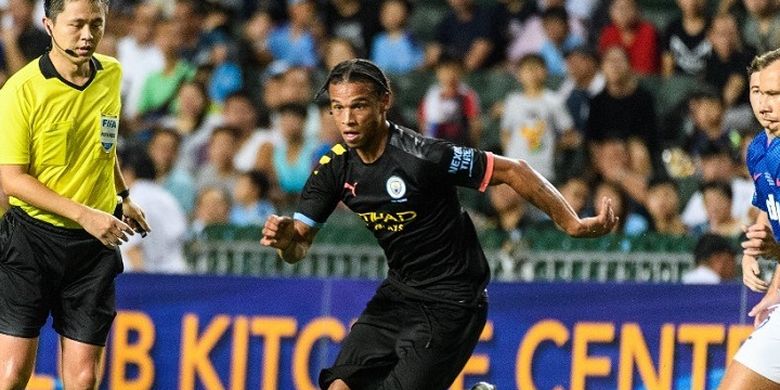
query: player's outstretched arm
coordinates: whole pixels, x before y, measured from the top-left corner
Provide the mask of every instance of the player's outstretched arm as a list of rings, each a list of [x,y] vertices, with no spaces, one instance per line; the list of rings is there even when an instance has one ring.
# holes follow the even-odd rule
[[[310,227],[304,223],[285,216],[271,215],[264,225],[262,233],[261,244],[270,247],[276,248],[279,255],[285,262],[292,264],[298,262],[305,256],[315,237],[317,230]]]
[[[506,183],[527,200],[550,216],[554,222],[568,234],[575,237],[597,237],[609,233],[616,225],[618,220],[612,208],[611,199],[606,198],[602,199],[602,206],[598,215],[587,218],[579,218],[572,208],[555,187],[523,160],[514,160],[501,156],[495,156],[493,175],[491,181],[491,185]]]
[[[18,165],[0,165],[0,176],[4,190],[9,196],[13,196],[41,209],[46,210],[74,221],[105,245],[111,247],[118,245],[123,241],[128,241],[127,235],[134,234],[132,229],[126,224],[109,214],[102,211],[85,206],[58,194],[27,173],[26,166]]]

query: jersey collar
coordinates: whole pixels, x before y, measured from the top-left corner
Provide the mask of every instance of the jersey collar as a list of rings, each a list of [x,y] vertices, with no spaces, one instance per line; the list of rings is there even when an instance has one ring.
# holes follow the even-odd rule
[[[96,76],[97,72],[103,69],[102,64],[93,56],[90,60],[91,75],[88,81],[82,86],[75,85],[64,78],[58,73],[52,62],[48,52],[40,56],[39,67],[42,74],[46,79],[56,78],[68,86],[79,91],[85,90],[92,82]]]

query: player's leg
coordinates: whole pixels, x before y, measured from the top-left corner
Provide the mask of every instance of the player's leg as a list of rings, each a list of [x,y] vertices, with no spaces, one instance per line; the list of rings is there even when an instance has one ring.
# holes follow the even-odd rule
[[[743,344],[737,352],[728,368],[719,388],[723,390],[737,390],[741,389],[750,390],[759,389],[780,390],[780,338],[780,312],[775,311],[757,328]]]
[[[0,390],[13,390],[24,389],[34,369],[38,338],[24,338],[0,334]]]
[[[60,337],[60,341],[62,349],[62,357],[61,361],[62,379],[65,390],[91,390],[97,388],[103,372],[103,367],[104,361],[103,357],[104,347],[80,342],[64,337]]]
[[[375,389],[398,361],[395,351],[395,344],[399,329],[399,309],[402,305],[402,300],[392,286],[385,283],[378,290],[341,344],[338,356],[332,367],[322,370],[319,377],[320,389],[337,390],[357,389],[362,390]]]
[[[416,303],[416,312],[410,310],[405,316],[406,324],[395,347],[400,360],[378,389],[397,389],[410,390],[419,389],[444,390],[450,386],[470,358],[486,322],[487,310],[487,302],[483,301],[478,307],[472,308],[456,307],[448,304],[430,303]]]
[[[773,382],[753,371],[739,362],[735,360],[729,366],[724,377],[719,386],[719,390],[780,390],[780,384]]]

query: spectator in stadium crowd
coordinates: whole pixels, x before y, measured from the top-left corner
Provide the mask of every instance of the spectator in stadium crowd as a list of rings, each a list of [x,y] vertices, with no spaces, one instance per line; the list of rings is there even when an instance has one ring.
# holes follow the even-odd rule
[[[504,19],[498,16],[499,8],[493,4],[477,3],[473,0],[448,0],[449,10],[437,27],[434,40],[426,46],[426,66],[433,66],[445,57],[462,59],[465,70],[469,72],[490,67],[503,60],[505,44],[503,37],[504,27],[496,22]]]
[[[429,87],[419,106],[418,113],[419,126],[423,134],[429,137],[438,138],[464,145],[478,145],[482,128],[479,97],[477,93],[463,81],[464,68],[461,62],[455,59],[444,59],[436,67],[436,76],[437,82]]]
[[[701,150],[698,160],[699,179],[701,183],[722,181],[730,183],[734,200],[731,204],[731,215],[742,223],[749,223],[749,211],[751,207],[754,191],[752,180],[738,175],[737,163],[733,150],[729,147],[720,143],[711,143]],[[707,214],[702,192],[697,190],[689,199],[682,213],[683,221],[690,229],[707,221]]]
[[[551,37],[550,33],[557,38],[570,41],[585,42],[587,34],[580,20],[574,18],[570,18],[562,1],[553,1],[541,2],[537,5],[535,1],[526,1],[526,3],[534,3],[533,6],[522,6],[516,14],[505,14],[502,19],[496,19],[496,24],[504,26],[508,40],[507,45],[507,59],[512,63],[516,62],[526,54],[540,54],[545,46],[549,44]],[[518,7],[511,0],[500,12],[506,9]],[[565,27],[559,22],[564,19],[566,20]]]
[[[304,130],[307,112],[305,106],[294,103],[286,103],[279,108],[278,132],[282,138],[279,143],[265,143],[259,150],[258,155],[256,169],[266,174],[283,195],[283,201],[285,205],[292,204],[301,191],[312,170],[312,162],[314,158],[314,153],[320,146],[317,140],[305,137]]]
[[[123,77],[122,81],[123,107],[125,114],[132,118],[136,116],[138,112],[142,91],[147,78],[163,69],[165,62],[163,53],[155,43],[157,24],[162,14],[158,7],[150,3],[143,2],[136,5],[133,9],[133,17],[130,27],[129,34],[119,39],[117,46],[117,58],[123,65]]]
[[[743,24],[742,33],[745,43],[756,49],[757,53],[763,53],[774,49],[780,46],[780,5],[774,0],[743,0],[744,5],[747,12],[746,19]]]
[[[542,12],[542,22],[545,35],[545,40],[538,52],[545,61],[547,69],[549,75],[559,79],[564,77],[566,73],[565,53],[572,49],[585,43],[584,37],[578,35],[572,34],[569,28],[569,17],[566,9],[562,6],[549,7]]]
[[[292,66],[314,67],[319,61],[317,54],[316,38],[314,34],[316,5],[313,0],[288,0],[288,21],[272,30],[269,35],[267,45],[275,60],[280,60]]]
[[[0,34],[0,71],[9,76],[20,69],[30,61],[38,57],[47,51],[50,46],[50,39],[46,32],[39,28],[33,21],[33,13],[36,0],[9,0],[7,10],[10,16],[11,25],[4,25]]]
[[[587,124],[585,130],[585,138],[595,172],[605,179],[619,185],[638,203],[644,203],[648,181],[660,163],[660,154],[657,150],[657,132],[653,96],[639,84],[629,65],[626,52],[618,46],[611,46],[602,56],[602,68],[606,81],[605,89],[591,100]]]
[[[240,130],[229,126],[221,125],[214,128],[210,135],[206,148],[206,152],[207,158],[205,163],[197,169],[195,179],[197,191],[207,187],[215,187],[230,191],[233,189],[240,173],[234,166],[234,156],[240,134]]]
[[[180,87],[188,80],[194,77],[196,69],[179,55],[182,48],[181,29],[181,23],[173,20],[163,20],[155,28],[155,44],[163,54],[164,64],[162,69],[149,75],[144,82],[137,108],[138,115],[143,116],[143,122],[150,124],[173,112],[176,96]]]
[[[699,79],[703,78],[707,62],[712,52],[712,46],[707,37],[707,33],[710,23],[710,18],[706,12],[706,0],[677,0],[677,4],[681,12],[681,16],[667,25],[662,42],[663,51],[661,72],[663,76],[668,78],[675,74],[690,76]]]
[[[233,204],[230,210],[229,221],[230,224],[240,226],[262,226],[271,215],[276,213],[276,209],[268,197],[271,183],[265,174],[256,170],[241,173],[232,190],[233,200]]]
[[[182,139],[176,167],[193,174],[205,158],[202,150],[212,130],[221,120],[220,114],[215,113],[216,109],[208,95],[205,85],[201,82],[196,80],[189,80],[182,85],[177,95],[178,104],[175,113],[164,117],[159,122],[161,127],[173,128],[181,135]]]
[[[348,39],[337,37],[333,37],[328,39],[324,46],[323,55],[323,68],[322,70],[325,74],[320,78],[324,78],[327,76],[327,72],[341,62],[347,60],[354,58],[358,58],[358,52],[354,45]]]
[[[128,149],[121,153],[122,172],[129,189],[133,194],[134,201],[144,209],[146,218],[155,229],[154,233],[145,238],[140,234],[130,236],[127,242],[120,246],[126,271],[133,272],[164,273],[184,273],[188,271],[184,253],[184,246],[187,230],[187,218],[175,198],[166,190],[155,181],[155,167],[145,150]]]
[[[257,160],[258,152],[261,146],[267,142],[274,142],[274,133],[270,130],[259,125],[259,109],[252,98],[247,91],[242,90],[234,93],[227,97],[222,113],[223,124],[229,126],[234,127],[240,130],[237,146],[234,157],[234,166],[240,171],[247,171],[254,168]]]
[[[684,149],[692,156],[697,156],[703,148],[707,147],[710,143],[719,143],[736,151],[739,145],[739,141],[741,137],[738,131],[731,129],[725,127],[724,112],[724,106],[720,96],[713,92],[713,91],[694,92],[689,99],[689,117],[687,120],[693,128],[685,133],[689,134],[685,142]]]
[[[724,127],[729,128],[743,129],[751,128],[756,124],[748,103],[748,82],[745,71],[754,55],[752,49],[744,47],[736,19],[732,14],[720,14],[713,18],[707,37],[713,48],[712,54],[707,61],[704,80],[718,91],[725,108],[724,119]]]
[[[330,0],[325,2],[324,17],[324,24],[327,35],[332,38],[342,38],[348,40],[356,50],[359,56],[365,59],[369,54],[370,46],[375,36],[381,29],[379,14],[379,0]]]
[[[595,50],[585,46],[577,46],[566,53],[566,66],[567,72],[566,77],[556,93],[558,97],[564,101],[567,110],[573,121],[575,130],[579,133],[579,137],[583,139],[590,110],[590,101],[604,89],[606,83],[604,75],[600,70],[598,54]],[[579,148],[560,149],[556,154],[556,177],[563,178],[583,174],[587,164],[587,148],[577,147]]]
[[[305,127],[305,136],[308,138],[316,138],[319,131],[320,124],[319,123],[318,108],[313,98],[312,76],[310,69],[302,67],[290,67],[281,75],[281,84],[279,88],[280,104],[296,104],[304,106],[307,112]],[[272,114],[272,126],[278,129],[278,118],[273,115],[278,111],[278,107]]]
[[[197,192],[193,215],[193,219],[190,225],[189,239],[205,239],[204,231],[208,226],[223,225],[228,224],[231,205],[231,200],[229,191],[218,187],[206,187]]]
[[[184,212],[189,213],[192,209],[194,201],[195,187],[193,178],[189,173],[175,166],[174,162],[176,161],[178,156],[181,142],[181,136],[175,129],[160,127],[153,129],[147,148],[148,153],[154,163],[156,172],[156,182],[172,194],[177,201]]]
[[[723,181],[712,181],[703,183],[700,190],[702,195],[707,217],[707,222],[696,226],[692,229],[693,233],[698,235],[708,232],[714,233],[729,238],[735,239],[741,236],[743,233],[742,229],[746,222],[735,219],[732,213],[733,195],[730,183]]]
[[[654,26],[649,22],[641,18],[639,8],[635,0],[613,0],[609,8],[610,23],[602,31],[598,40],[598,47],[602,56],[612,46],[622,47],[627,53],[630,65],[634,72],[641,75],[647,75],[656,74],[659,69],[660,50],[658,46],[658,34]]]
[[[384,31],[375,36],[371,46],[371,60],[391,74],[404,74],[419,68],[424,62],[424,51],[407,27],[408,19],[412,4],[407,0],[383,0],[380,14],[380,20]]]
[[[267,65],[273,61],[273,56],[268,47],[267,41],[274,24],[270,14],[264,10],[257,10],[244,24],[237,41],[239,61],[241,64],[243,73],[247,76],[244,79],[246,89],[258,93],[263,90],[262,81],[262,74]]]
[[[679,189],[677,183],[671,179],[662,177],[651,180],[648,186],[648,193],[645,207],[650,217],[650,227],[652,231],[663,234],[679,236],[687,233],[688,229],[682,221],[680,213],[680,206]]]
[[[717,284],[734,280],[736,276],[736,250],[728,239],[717,234],[708,233],[701,236],[698,240],[693,253],[696,266],[697,267],[684,273],[681,279],[683,284]]]
[[[313,157],[312,166],[316,165],[321,157],[330,150],[333,146],[341,141],[341,135],[330,111],[330,102],[326,99],[321,97],[317,99],[317,104],[319,109],[320,127],[318,136],[320,147],[314,152]]]
[[[572,119],[561,100],[553,92],[546,88],[547,70],[543,58],[535,53],[523,56],[517,65],[517,76],[522,87],[521,91],[510,93],[505,100],[501,122],[501,141],[503,153],[507,157],[521,159],[534,166],[537,171],[549,180],[555,181],[555,154],[558,149],[572,149],[578,147],[581,139],[574,128]]]
[[[201,51],[209,42],[204,41],[203,37],[204,29],[205,9],[206,3],[199,0],[174,0],[172,12],[164,19],[169,19],[178,24],[177,29],[179,35],[175,36],[180,43],[181,59],[191,64],[197,64],[198,58],[204,58],[205,54]],[[167,0],[162,3],[169,3]]]

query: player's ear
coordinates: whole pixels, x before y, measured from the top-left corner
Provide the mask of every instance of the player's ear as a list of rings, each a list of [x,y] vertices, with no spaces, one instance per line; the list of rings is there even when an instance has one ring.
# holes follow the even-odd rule
[[[382,107],[385,111],[389,110],[391,102],[391,94],[388,92],[384,92],[380,98],[380,103]]]

